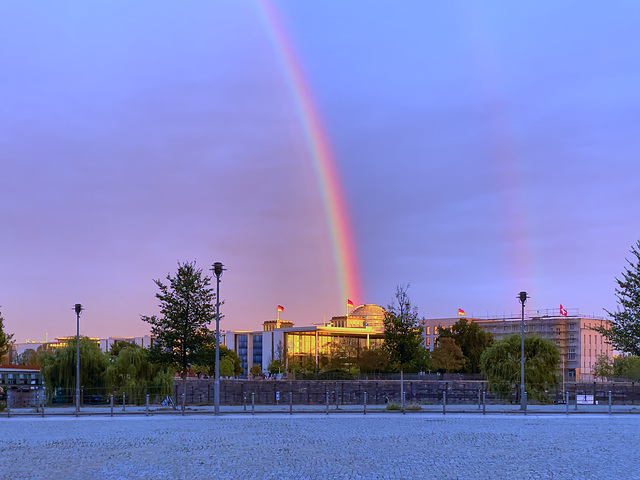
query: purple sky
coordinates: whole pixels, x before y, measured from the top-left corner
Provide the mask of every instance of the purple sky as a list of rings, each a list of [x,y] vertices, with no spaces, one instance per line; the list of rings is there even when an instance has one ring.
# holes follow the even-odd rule
[[[20,342],[75,333],[74,303],[84,304],[81,333],[99,337],[148,334],[139,316],[157,313],[154,279],[175,272],[178,261],[195,261],[205,270],[216,260],[228,266],[221,285],[225,329],[257,329],[284,304],[283,318],[304,326],[344,312],[320,188],[299,114],[258,2],[57,2],[8,0],[0,3],[0,221],[0,303],[7,330]],[[352,218],[364,295],[354,302],[388,305],[397,285],[411,283],[410,294],[423,316],[455,316],[458,306],[475,316],[518,311],[517,292],[528,290],[530,308],[567,308],[600,315],[615,307],[614,279],[622,270],[631,245],[640,237],[640,41],[640,5],[636,2],[516,2],[277,2],[332,146]]]

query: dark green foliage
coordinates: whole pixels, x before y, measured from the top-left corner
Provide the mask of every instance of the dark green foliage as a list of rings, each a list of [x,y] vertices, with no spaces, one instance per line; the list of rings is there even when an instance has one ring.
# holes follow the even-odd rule
[[[430,358],[428,350],[423,345],[423,328],[419,322],[417,307],[412,306],[407,291],[407,287],[397,287],[394,304],[388,305],[384,319],[385,328],[383,349],[389,354],[389,371],[419,372],[428,370],[430,365]]]
[[[35,350],[28,348],[23,351],[17,358],[17,365],[30,366],[38,366],[39,362],[38,355]]]
[[[631,248],[632,260],[627,259],[628,266],[622,273],[622,279],[616,278],[617,286],[615,290],[619,308],[614,312],[605,311],[611,316],[607,326],[592,328],[597,332],[601,333],[615,349],[636,356],[640,356],[640,239],[635,246]]]
[[[179,370],[185,379],[191,364],[198,363],[198,354],[202,352],[207,343],[211,341],[211,333],[208,326],[215,317],[213,305],[214,295],[210,286],[210,278],[202,275],[202,269],[197,269],[194,263],[178,263],[178,269],[175,276],[167,275],[168,285],[163,284],[159,279],[154,281],[158,287],[160,291],[156,296],[160,302],[160,316],[141,316],[142,320],[150,324],[152,333],[156,340],[154,345],[150,352],[152,361],[169,365]]]
[[[634,382],[640,381],[640,357],[627,355],[625,356],[618,356],[612,361],[607,357],[603,355],[598,357],[594,370],[595,374],[599,377],[607,377],[610,379],[622,379]]]
[[[370,349],[366,349],[361,353],[360,357],[356,360],[361,372],[368,373],[382,372],[386,370],[389,363],[389,355],[383,348],[372,348]]]
[[[466,359],[463,354],[462,351],[453,338],[448,338],[440,337],[437,345],[431,353],[433,367],[434,369],[448,373],[457,372],[465,365]]]
[[[501,341],[496,342],[490,347],[485,350],[481,356],[480,364],[482,373],[487,377],[492,390],[505,398],[513,391],[517,389],[520,383],[521,336],[517,334],[513,334]],[[525,389],[530,399],[545,400],[545,391],[551,388],[556,383],[558,366],[560,358],[557,345],[552,341],[536,335],[526,336],[524,341],[525,361]]]
[[[51,352],[44,352],[40,354],[41,371],[45,385],[50,389],[75,389],[76,383],[76,341],[73,337],[66,347],[56,349]],[[104,373],[108,364],[108,358],[100,349],[98,345],[86,337],[80,337],[80,383],[84,388],[104,388]]]
[[[475,374],[480,373],[480,358],[484,350],[493,344],[493,335],[482,330],[478,324],[474,322],[469,322],[466,318],[462,318],[453,325],[451,329],[440,329],[439,339],[446,338],[452,338],[460,348],[466,360],[465,364],[460,371],[463,373]]]
[[[2,363],[2,359],[8,354],[12,344],[13,334],[7,334],[4,330],[4,319],[0,311],[0,363]]]
[[[191,360],[193,361],[192,366],[193,370],[202,374],[213,377],[215,370],[215,333],[211,332],[206,342],[193,352]],[[224,345],[219,345],[219,354],[222,369],[223,361],[227,362],[225,369],[225,375],[220,371],[220,376],[231,377],[243,374],[242,362],[237,353],[230,349]]]
[[[140,404],[144,402],[146,393],[152,393],[165,396],[171,393],[174,374],[172,370],[164,366],[151,363],[150,359],[149,350],[127,342],[118,342],[112,346],[108,355],[109,361],[104,373],[105,384],[111,390],[126,394],[126,398]]]

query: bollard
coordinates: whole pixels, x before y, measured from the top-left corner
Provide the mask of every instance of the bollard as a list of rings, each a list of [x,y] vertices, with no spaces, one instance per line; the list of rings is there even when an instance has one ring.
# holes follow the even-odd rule
[[[326,413],[328,416],[329,412],[329,392],[330,391],[326,390]]]
[[[146,414],[148,417],[149,413],[149,394],[147,394],[146,397]]]
[[[335,394],[336,410],[340,409],[339,408],[338,393],[337,389],[336,388]]]
[[[290,415],[292,415],[293,399],[293,393],[294,392],[290,391],[290,400],[289,404],[290,410]]]
[[[478,410],[480,410],[482,401],[481,396],[482,396],[481,389],[478,389]]]
[[[123,391],[122,399],[123,397],[122,403],[123,401],[123,406],[122,410],[123,412],[125,411],[126,401],[126,396],[124,392]]]
[[[113,417],[114,405],[114,397],[112,393],[110,396],[110,416]]]
[[[610,391],[608,391],[608,396],[609,410],[609,414],[613,413],[612,412],[612,392]]]
[[[44,393],[42,393],[41,400],[41,415],[43,418],[45,414],[44,409],[45,411],[45,397]]]
[[[252,415],[256,414],[255,413],[255,393],[253,393],[251,394],[252,408]]]
[[[482,405],[483,415],[487,414],[486,413],[486,394],[483,390],[482,395]]]
[[[363,403],[364,409],[364,415],[366,415],[367,399],[367,393],[365,390],[364,395],[364,399]]]
[[[247,400],[246,393],[245,391],[243,398],[244,408],[245,413],[247,409]]]
[[[577,390],[576,388],[575,401],[575,409],[577,412],[578,408],[578,395]]]
[[[183,417],[185,415],[186,405],[186,397],[185,393],[182,393],[181,395],[182,413]]]
[[[566,407],[566,415],[569,415],[569,393],[570,392],[566,391],[566,397],[565,395],[566,401],[565,399]]]
[[[406,412],[405,406],[406,404],[406,392],[403,391],[402,394],[402,414],[405,414]]]
[[[443,407],[443,415],[446,414],[446,390],[444,390],[443,393],[442,403]]]
[[[524,402],[524,407],[523,412],[525,416],[527,413],[527,393],[525,390],[524,394],[524,398],[523,396]]]

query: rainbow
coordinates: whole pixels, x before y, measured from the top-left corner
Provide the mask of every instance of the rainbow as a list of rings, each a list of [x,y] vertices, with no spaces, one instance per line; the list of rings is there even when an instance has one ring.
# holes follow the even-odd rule
[[[303,127],[317,177],[330,232],[342,303],[346,303],[348,298],[358,302],[362,299],[359,270],[348,209],[339,177],[335,159],[332,153],[329,140],[324,128],[318,111],[314,104],[313,97],[304,73],[281,18],[272,2],[268,0],[257,0],[259,10],[266,26],[266,30],[271,39],[289,85]]]

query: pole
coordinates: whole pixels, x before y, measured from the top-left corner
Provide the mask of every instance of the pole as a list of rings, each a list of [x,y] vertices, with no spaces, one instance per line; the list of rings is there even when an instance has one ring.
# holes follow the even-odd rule
[[[219,294],[220,290],[220,278],[224,270],[223,264],[219,262],[215,262],[213,266],[213,270],[217,280],[216,295],[216,334],[215,357],[215,369],[214,392],[214,415],[220,415],[220,382],[219,365],[220,355],[219,351],[220,339],[220,328],[219,324],[220,316],[220,298]]]
[[[80,356],[79,323],[80,314],[82,310],[82,304],[75,304],[75,309],[77,320],[76,351],[76,417],[80,410]]]
[[[525,323],[524,319],[525,311],[525,304],[528,297],[526,292],[522,291],[519,295],[519,298],[522,305],[521,332],[521,354],[520,391],[521,411],[526,409],[525,389],[524,364],[525,366],[524,345]]]

